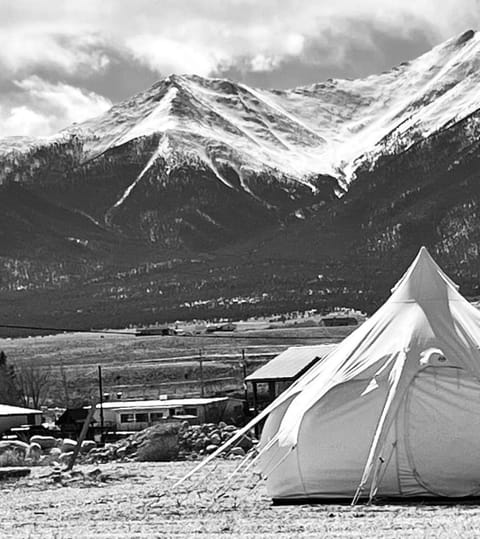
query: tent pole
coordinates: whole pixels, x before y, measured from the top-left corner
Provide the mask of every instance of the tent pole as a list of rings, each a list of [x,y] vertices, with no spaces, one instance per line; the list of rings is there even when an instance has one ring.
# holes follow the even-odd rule
[[[228,448],[234,446],[237,441],[246,433],[288,399],[295,391],[295,386],[293,385],[283,393],[272,403],[263,410],[246,425],[237,431],[235,435],[220,446],[212,453],[202,461],[189,472],[181,478],[172,486],[172,490],[176,488],[185,481],[201,469]]]
[[[401,354],[395,362],[390,373],[394,378],[386,399],[380,418],[378,422],[369,452],[360,483],[356,491],[353,499],[351,505],[356,505],[362,493],[371,474],[373,462],[378,453],[383,449],[384,439],[387,429],[384,427],[390,425],[396,414],[397,410],[392,411],[392,407],[403,371],[407,357],[406,352],[403,350]],[[375,488],[375,475],[371,487],[371,493]],[[408,388],[409,384],[405,386]]]

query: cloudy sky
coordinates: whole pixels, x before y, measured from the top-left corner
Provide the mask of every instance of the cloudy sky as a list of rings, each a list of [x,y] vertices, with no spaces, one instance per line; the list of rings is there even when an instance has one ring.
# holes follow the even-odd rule
[[[194,73],[206,76],[221,76],[263,87],[291,87],[335,77],[354,78],[381,71],[401,62],[415,57],[441,42],[470,28],[480,29],[480,0],[147,0],[0,0],[0,137],[14,135],[44,135],[53,133],[72,123],[101,113],[113,103],[134,94],[171,73]]]

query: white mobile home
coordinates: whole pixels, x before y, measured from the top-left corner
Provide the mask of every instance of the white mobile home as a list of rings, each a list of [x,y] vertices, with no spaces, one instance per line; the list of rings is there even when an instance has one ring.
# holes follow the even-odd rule
[[[243,420],[243,401],[226,397],[213,397],[209,398],[194,398],[138,401],[108,401],[98,405],[94,417],[97,424],[101,424],[101,405],[103,410],[104,427],[112,427],[119,431],[130,431],[141,430],[159,422],[174,419],[185,419],[194,424],[223,421],[230,422]]]
[[[42,421],[42,412],[39,410],[20,407],[0,404],[0,434],[14,427],[18,427],[24,425],[40,425]]]

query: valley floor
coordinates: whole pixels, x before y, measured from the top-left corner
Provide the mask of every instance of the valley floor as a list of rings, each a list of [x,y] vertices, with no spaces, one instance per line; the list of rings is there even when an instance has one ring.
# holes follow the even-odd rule
[[[190,493],[187,488],[172,494],[171,488],[175,481],[191,467],[193,463],[138,463],[108,464],[100,466],[101,474],[95,481],[88,481],[80,475],[64,486],[53,483],[49,469],[44,467],[34,468],[30,477],[19,480],[0,483],[0,537],[23,538],[43,537],[54,538],[115,538],[119,537],[138,538],[153,537],[164,538],[215,537],[242,538],[257,537],[278,539],[282,538],[409,537],[447,538],[456,537],[478,537],[480,507],[475,505],[452,505],[448,506],[428,505],[341,506],[337,505],[272,506],[262,482],[257,484],[253,476],[237,481],[235,487],[228,489],[227,495],[215,500],[214,493],[236,465],[237,461],[218,461],[206,484],[207,490],[198,488]],[[86,472],[94,470],[92,466],[79,466],[75,470]]]

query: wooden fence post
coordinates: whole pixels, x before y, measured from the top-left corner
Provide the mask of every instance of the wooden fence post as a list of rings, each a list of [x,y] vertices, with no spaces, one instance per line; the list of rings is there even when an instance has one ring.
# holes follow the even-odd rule
[[[85,420],[84,421],[81,432],[72,456],[68,465],[65,471],[68,471],[72,469],[74,465],[82,444],[85,439],[89,427],[94,414],[96,410],[97,399],[93,399],[91,405],[90,409]]]

